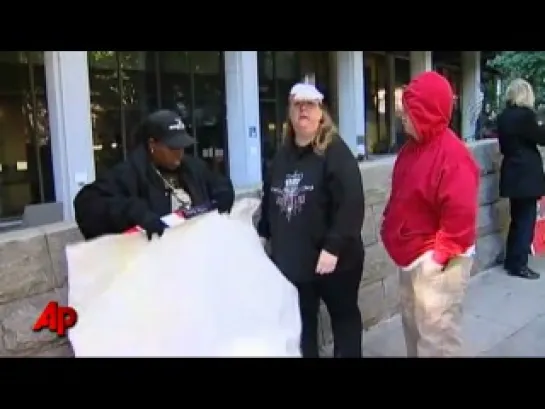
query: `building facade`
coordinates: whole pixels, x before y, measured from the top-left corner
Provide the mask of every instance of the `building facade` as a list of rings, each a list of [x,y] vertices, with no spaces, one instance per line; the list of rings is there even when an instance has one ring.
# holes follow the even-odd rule
[[[26,205],[57,201],[62,202],[65,220],[73,219],[72,200],[79,189],[109,167],[122,160],[134,145],[133,131],[146,113],[158,108],[173,109],[180,113],[198,143],[189,154],[199,155],[214,171],[229,173],[237,190],[257,189],[279,142],[286,117],[288,91],[293,84],[303,79],[314,82],[324,94],[326,103],[339,126],[341,134],[355,154],[367,156],[394,153],[400,141],[400,124],[397,117],[403,87],[418,72],[435,69],[450,79],[456,94],[456,106],[452,126],[466,139],[473,139],[475,125],[471,123],[469,112],[480,88],[482,79],[480,51],[448,52],[415,51],[409,52],[321,51],[1,51],[0,56],[0,220],[4,222],[20,218]]]

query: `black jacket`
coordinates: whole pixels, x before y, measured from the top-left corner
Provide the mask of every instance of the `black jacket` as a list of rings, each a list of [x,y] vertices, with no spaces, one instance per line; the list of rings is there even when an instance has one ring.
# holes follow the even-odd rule
[[[500,196],[510,198],[537,198],[545,195],[545,179],[542,158],[537,146],[545,144],[545,128],[539,125],[534,111],[528,108],[508,105],[500,114],[497,119],[497,130],[500,148],[503,158],[500,174]]]
[[[74,200],[76,221],[84,237],[90,239],[103,235],[121,233],[152,218],[160,217],[171,213],[171,197],[163,182],[152,166],[147,152],[143,145],[132,151],[127,160],[112,168],[102,177],[82,188]],[[212,173],[204,162],[197,158],[185,156],[179,171],[194,205],[195,206],[215,200],[220,211],[230,211],[234,201],[234,189],[229,179]]]
[[[285,276],[294,283],[309,281],[316,277],[315,271],[319,255],[322,249],[338,256],[336,271],[340,272],[351,269],[362,269],[364,254],[361,232],[364,218],[364,197],[361,177],[357,162],[348,147],[340,137],[336,137],[323,155],[315,153],[312,147],[297,148],[293,143],[287,143],[280,148],[273,161],[270,176],[264,185],[261,213],[261,218],[258,224],[258,232],[261,237],[270,240],[272,259]]]

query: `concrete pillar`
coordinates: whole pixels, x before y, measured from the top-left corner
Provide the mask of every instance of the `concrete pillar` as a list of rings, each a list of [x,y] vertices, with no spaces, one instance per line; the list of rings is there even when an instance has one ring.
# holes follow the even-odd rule
[[[467,141],[475,140],[475,133],[477,121],[482,108],[483,98],[480,87],[481,74],[480,57],[480,51],[462,51],[462,81],[461,104],[461,112],[462,118],[461,131],[463,139]]]
[[[338,102],[339,128],[340,134],[355,155],[365,155],[365,146],[363,138],[365,134],[365,119],[364,68],[363,51],[337,51],[336,66],[337,78]]]
[[[410,53],[411,79],[417,75],[422,72],[429,71],[433,69],[432,58],[432,51],[410,51]]]
[[[86,51],[44,51],[48,110],[56,200],[63,203],[64,218],[68,221],[74,220],[73,199],[83,185],[94,180],[95,176],[95,168],[93,148],[88,65]]]
[[[257,51],[226,51],[224,55],[227,116],[228,146],[229,170],[231,179],[236,189],[246,189],[257,188],[261,186],[262,178],[259,103],[259,93],[257,55]]]

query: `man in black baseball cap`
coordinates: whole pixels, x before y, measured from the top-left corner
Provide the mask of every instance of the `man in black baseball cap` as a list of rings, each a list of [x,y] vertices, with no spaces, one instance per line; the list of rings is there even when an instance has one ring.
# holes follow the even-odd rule
[[[181,118],[176,112],[168,110],[158,110],[147,117],[142,125],[148,134],[153,135],[160,141],[169,147],[173,149],[187,148],[195,143],[195,139],[189,135]]]
[[[198,158],[184,154],[184,149],[194,144],[195,140],[187,131],[181,118],[177,113],[167,110],[159,110],[147,116],[137,130],[136,135],[139,144],[128,156],[126,161],[117,165],[94,182],[82,188],[74,200],[76,220],[84,238],[89,239],[108,234],[121,233],[136,226],[143,228],[150,239],[154,234],[161,236],[166,226],[160,218],[179,209],[202,208],[212,204],[221,212],[229,212],[234,202],[234,192],[232,184],[228,178],[212,172],[204,161]]]
[[[139,133],[139,137],[144,139],[149,145],[149,151],[157,165],[166,169],[176,169],[180,164],[184,153],[184,149],[194,145],[195,139],[189,135],[181,118],[177,113],[167,110],[159,110],[149,115],[142,124]]]

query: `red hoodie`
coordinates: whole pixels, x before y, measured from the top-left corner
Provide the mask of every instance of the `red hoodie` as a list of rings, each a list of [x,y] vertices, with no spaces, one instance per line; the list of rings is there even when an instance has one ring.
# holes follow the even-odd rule
[[[467,147],[448,126],[453,108],[453,93],[449,82],[436,72],[425,72],[410,82],[403,95],[403,106],[415,129],[418,138],[410,138],[402,148],[397,158],[393,171],[391,196],[385,210],[381,234],[386,249],[397,265],[407,267],[427,251],[433,251],[433,259],[443,266],[452,258],[463,254],[475,244],[478,201],[479,169]]]

